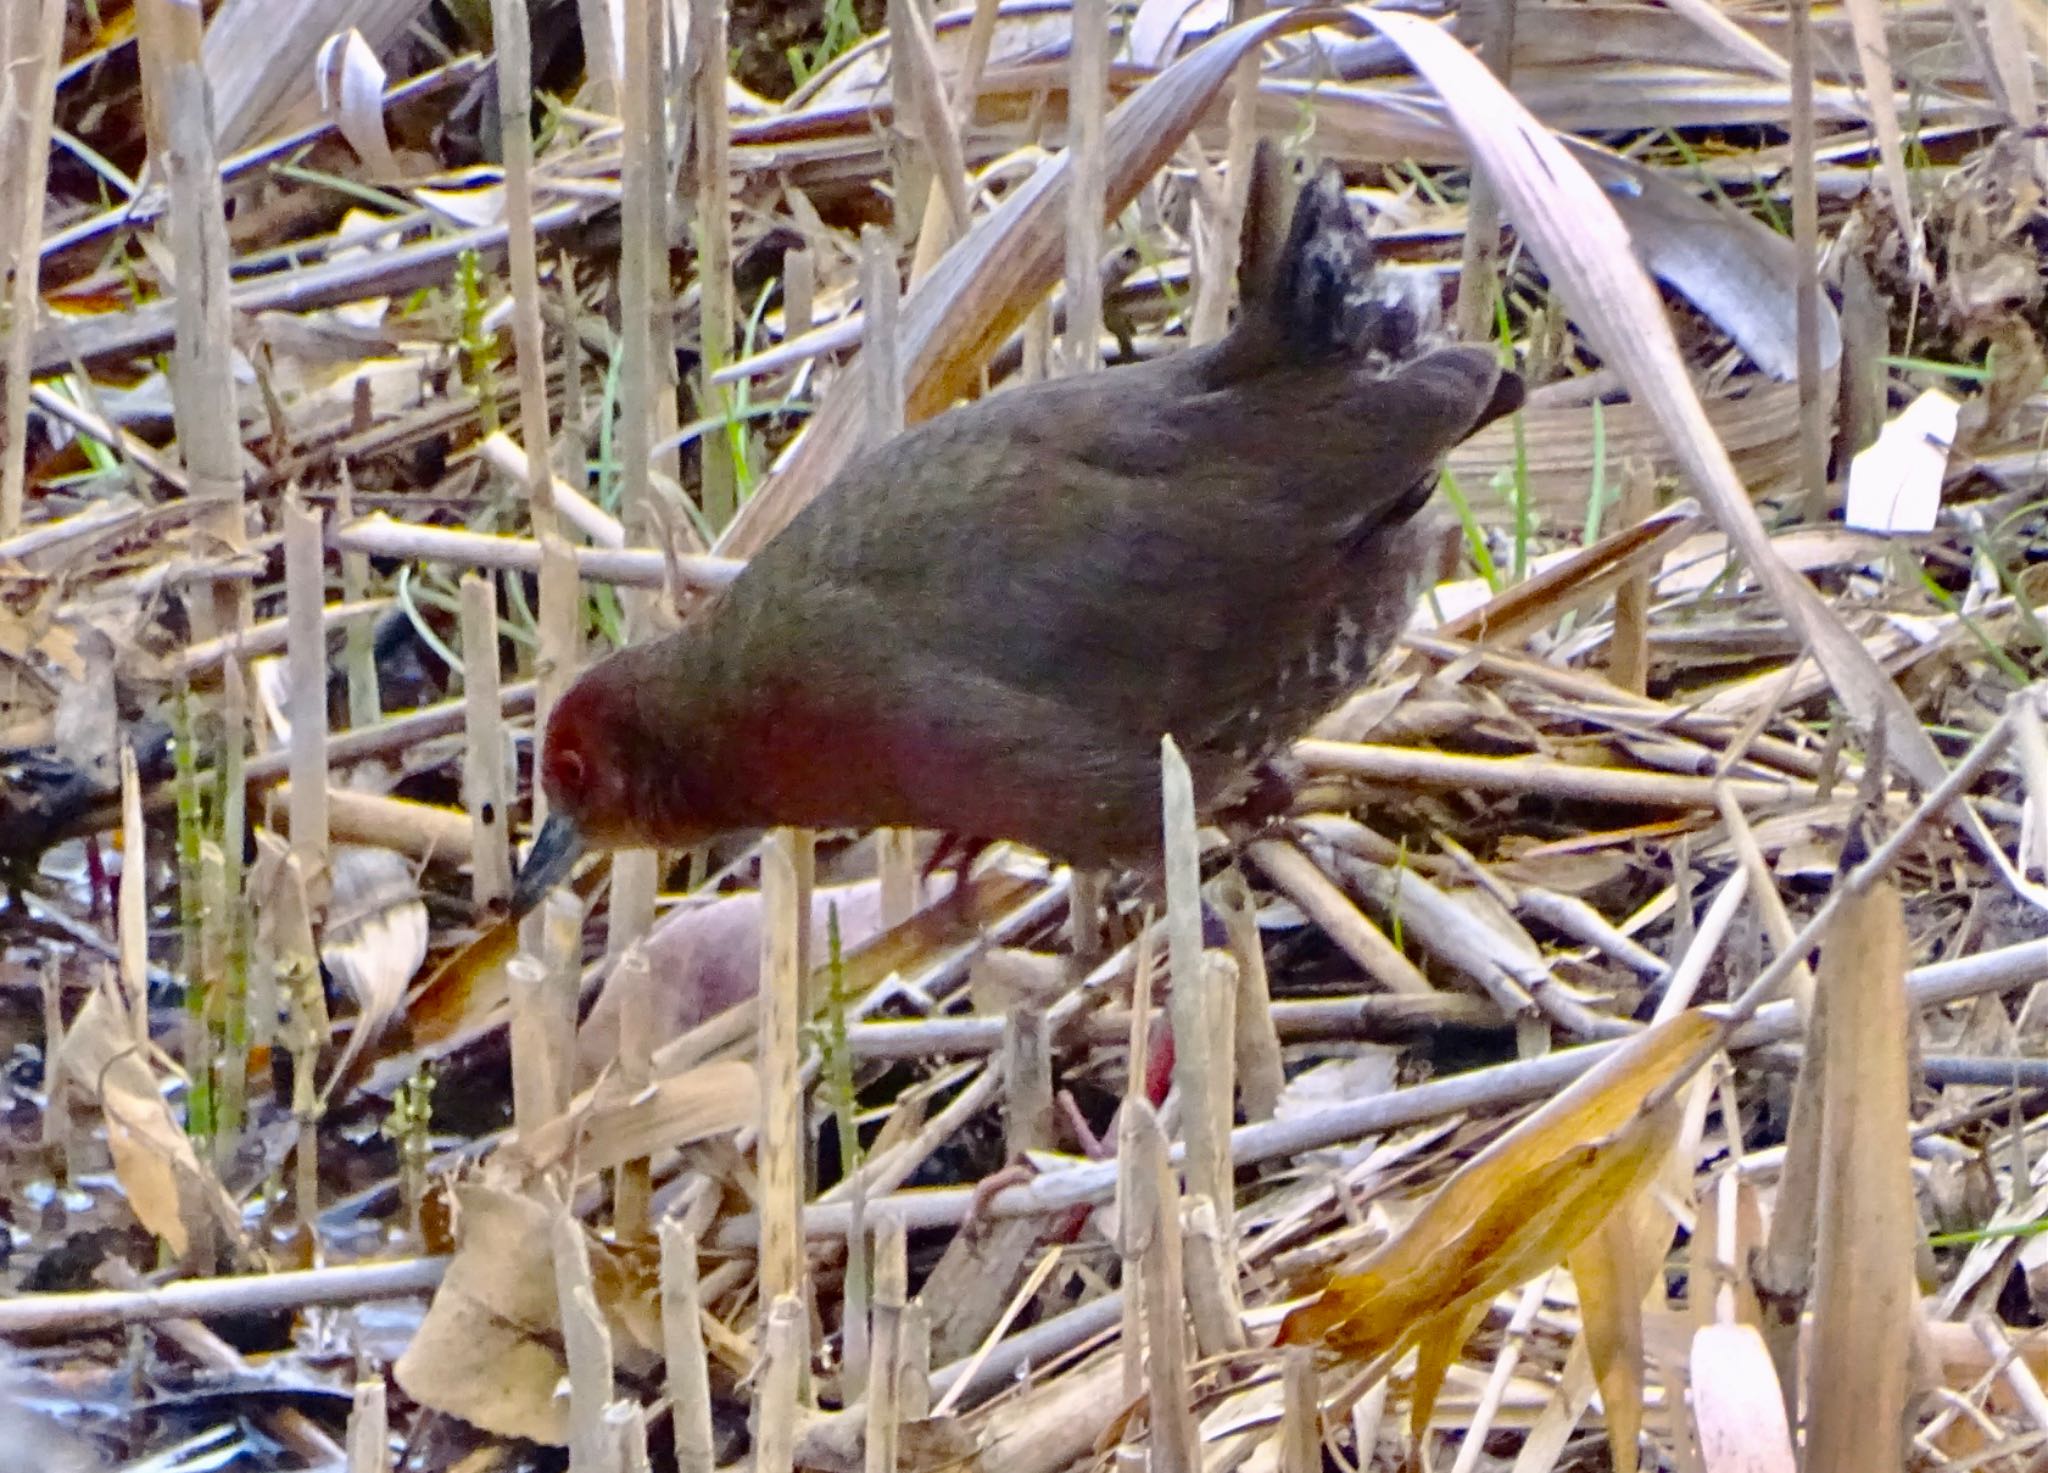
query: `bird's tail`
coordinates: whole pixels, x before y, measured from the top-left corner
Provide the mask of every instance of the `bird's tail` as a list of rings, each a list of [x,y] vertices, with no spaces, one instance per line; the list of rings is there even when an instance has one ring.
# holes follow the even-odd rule
[[[1307,180],[1288,214],[1285,169],[1276,146],[1262,139],[1254,155],[1241,243],[1240,276],[1241,311],[1232,347],[1253,357],[1307,360],[1336,356],[1375,359],[1388,368],[1414,358],[1437,328],[1441,308],[1434,282],[1422,273],[1381,271],[1364,221],[1345,192],[1342,176],[1334,165],[1326,165]]]

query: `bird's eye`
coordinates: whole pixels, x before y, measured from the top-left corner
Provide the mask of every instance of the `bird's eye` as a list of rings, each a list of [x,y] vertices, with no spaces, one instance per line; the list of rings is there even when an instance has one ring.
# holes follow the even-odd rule
[[[556,784],[566,791],[580,791],[584,784],[587,771],[586,761],[580,751],[573,748],[566,748],[554,754],[552,765]]]

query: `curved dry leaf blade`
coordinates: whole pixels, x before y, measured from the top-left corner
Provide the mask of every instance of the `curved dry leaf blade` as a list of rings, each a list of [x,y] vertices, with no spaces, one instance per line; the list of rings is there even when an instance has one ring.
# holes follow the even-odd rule
[[[1318,1299],[1291,1312],[1281,1328],[1282,1343],[1320,1342],[1365,1358],[1397,1350],[1418,1322],[1472,1300],[1482,1302],[1554,1264],[1648,1183],[1668,1152],[1683,1115],[1669,1087],[1705,1060],[1719,1034],[1716,1021],[1695,1009],[1640,1033],[1453,1175],[1407,1227],[1373,1256],[1360,1272],[1333,1280]]]
[[[1638,262],[1613,203],[1566,148],[1464,47],[1429,21],[1388,11],[1354,9],[1351,14],[1395,43],[1437,94],[1500,195],[1503,208],[1598,352],[1661,425],[1690,484],[1743,554],[1767,591],[1811,646],[1817,660],[1859,723],[1885,725],[1890,750],[1923,785],[1934,786],[1946,772],[1940,755],[1895,685],[1814,591],[1779,558],[1700,402],[1656,290]]]
[[[909,422],[931,417],[967,389],[974,375],[1059,278],[1063,268],[1066,200],[1072,173],[1070,158],[1062,152],[1009,195],[997,211],[977,222],[902,299],[898,345]],[[1233,74],[1238,61],[1280,30],[1301,28],[1301,16],[1277,11],[1245,22],[1218,36],[1137,89],[1103,123],[1107,216],[1114,218],[1172,155]],[[761,549],[837,472],[859,445],[866,406],[865,380],[858,357],[836,380],[796,446],[721,537],[716,552],[743,557]]]
[[[1479,1325],[1487,1310],[1487,1299],[1476,1299],[1456,1306],[1421,1323],[1414,1335],[1418,1350],[1410,1398],[1410,1430],[1418,1438],[1426,1429],[1450,1366]]]
[[[1617,1473],[1636,1473],[1642,1420],[1644,1339],[1642,1303],[1649,1279],[1630,1211],[1613,1213],[1567,1255],[1567,1263],[1578,1289],[1585,1343],[1600,1388],[1612,1458]]]

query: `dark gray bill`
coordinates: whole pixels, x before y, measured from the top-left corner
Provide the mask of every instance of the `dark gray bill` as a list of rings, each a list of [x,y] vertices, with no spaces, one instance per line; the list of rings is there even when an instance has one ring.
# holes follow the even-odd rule
[[[551,888],[565,881],[584,848],[583,836],[574,820],[555,812],[547,817],[530,850],[515,882],[511,902],[511,913],[514,918],[523,917],[537,907]]]

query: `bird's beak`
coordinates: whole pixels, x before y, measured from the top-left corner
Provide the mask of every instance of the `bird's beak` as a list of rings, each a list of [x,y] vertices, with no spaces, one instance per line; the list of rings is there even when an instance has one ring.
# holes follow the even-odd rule
[[[515,882],[510,904],[511,916],[515,919],[525,916],[537,907],[550,889],[566,880],[572,867],[585,848],[584,836],[574,820],[560,813],[550,813],[537,835]]]

